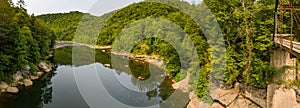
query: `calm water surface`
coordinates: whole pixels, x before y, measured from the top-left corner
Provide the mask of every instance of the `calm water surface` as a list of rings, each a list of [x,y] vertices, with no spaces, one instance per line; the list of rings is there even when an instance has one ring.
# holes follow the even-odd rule
[[[12,95],[13,94],[2,94],[0,98],[0,108],[72,108],[89,108],[89,105],[82,96],[79,90],[75,80],[74,74],[77,74],[72,70],[77,69],[81,69],[88,74],[90,69],[96,69],[98,78],[102,81],[88,84],[90,86],[101,85],[101,91],[87,93],[90,94],[99,94],[104,96],[102,97],[97,97],[94,101],[106,108],[115,102],[126,104],[129,108],[133,106],[138,107],[146,107],[164,102],[175,91],[172,88],[170,79],[160,75],[164,74],[164,70],[141,61],[129,60],[129,66],[124,64],[128,63],[124,57],[111,55],[110,53],[105,53],[101,51],[95,51],[95,60],[91,61],[85,60],[86,57],[84,53],[80,56],[76,56],[80,62],[81,58],[83,62],[72,64],[72,47],[65,47],[60,49],[55,49],[53,61],[55,65],[55,69],[54,72],[49,74],[34,82],[34,86],[26,88],[20,88],[20,93]],[[111,64],[111,58],[120,63],[113,64],[112,68],[103,67],[103,64]],[[88,52],[93,50],[85,47],[76,46],[76,47]],[[172,107],[177,106],[180,102],[172,103]],[[85,80],[89,81],[91,80],[88,76]],[[140,77],[144,79],[142,81],[137,79]],[[183,95],[180,100],[188,96]],[[107,102],[100,100],[105,100],[110,100]],[[164,107],[162,105],[155,107]]]

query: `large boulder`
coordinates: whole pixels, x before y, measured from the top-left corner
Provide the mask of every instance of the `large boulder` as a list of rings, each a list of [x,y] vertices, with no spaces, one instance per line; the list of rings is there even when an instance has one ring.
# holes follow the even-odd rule
[[[50,66],[47,64],[43,62],[40,62],[38,66],[39,68],[46,72],[50,72],[51,70],[51,66]]]
[[[25,86],[26,87],[34,85],[33,84],[33,82],[32,81],[28,79],[24,79],[23,82]]]
[[[37,76],[39,77],[43,75],[45,73],[41,72],[37,72]]]
[[[8,88],[8,84],[4,82],[1,82],[0,85],[0,90],[7,89]]]
[[[17,87],[8,87],[7,90],[8,93],[18,93],[19,91]]]
[[[47,72],[45,73],[47,73],[51,71],[51,68],[49,68],[43,71]]]
[[[272,107],[270,108],[296,108],[297,104],[296,99],[296,94],[294,90],[290,89],[289,90],[285,89],[279,89],[277,90],[276,90],[274,95],[273,98],[272,103]]]
[[[40,77],[36,76],[32,76],[34,75],[30,76],[30,79],[32,80],[36,80]]]

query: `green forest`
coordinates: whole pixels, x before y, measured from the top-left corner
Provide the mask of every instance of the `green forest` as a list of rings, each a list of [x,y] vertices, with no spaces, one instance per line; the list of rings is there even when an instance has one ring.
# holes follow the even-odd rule
[[[205,4],[211,10],[221,28],[226,47],[226,66],[217,68],[218,71],[225,74],[224,79],[215,74],[213,79],[225,81],[228,84],[233,84],[239,82],[260,87],[266,87],[269,82],[269,78],[273,74],[275,70],[270,64],[270,55],[274,47],[271,35],[273,33],[275,0],[204,0],[199,4],[192,4],[179,0],[169,0],[165,1],[157,0],[145,0],[145,2],[135,3],[122,9],[111,12],[101,16],[94,16],[90,14],[74,11],[67,13],[48,14],[36,16],[27,14],[21,2],[15,6],[6,0],[2,0],[0,8],[1,13],[0,18],[6,20],[1,20],[0,26],[1,30],[0,38],[1,50],[0,55],[1,59],[0,64],[0,80],[8,80],[13,73],[24,68],[27,64],[34,66],[41,61],[49,54],[54,44],[54,40],[63,41],[74,41],[74,36],[76,33],[77,28],[80,23],[87,25],[96,24],[103,25],[103,29],[95,28],[80,28],[83,37],[87,37],[91,34],[97,33],[98,36],[96,44],[101,46],[110,45],[117,41],[120,34],[127,37],[127,41],[137,40],[134,36],[140,36],[145,39],[136,43],[131,53],[142,55],[148,55],[157,56],[164,61],[168,73],[178,82],[185,71],[190,71],[193,77],[190,82],[193,88],[195,88],[198,96],[203,98],[207,92],[208,84],[212,70],[212,57],[211,52],[221,50],[217,48],[209,46],[203,32],[199,26],[194,20],[203,21],[207,19],[193,19],[181,10],[193,13],[193,16],[203,16],[211,18],[204,13],[196,13],[203,10]],[[156,37],[154,35],[178,39],[181,47],[188,51],[193,49],[186,48],[187,44],[187,38],[191,38],[197,52],[200,63],[190,62],[192,58],[186,58],[184,63],[180,63],[180,58],[174,47],[166,41]],[[156,27],[146,27],[152,22],[144,22],[147,24],[137,24],[133,26],[127,26],[144,18],[159,18],[167,20],[174,23],[184,31],[184,33],[173,28],[163,28],[169,23],[162,21],[157,21]],[[202,69],[196,69],[192,67],[188,68],[192,64],[198,64]],[[180,9],[161,3],[166,2],[178,6]],[[128,28],[131,32],[122,33],[123,28]],[[89,38],[82,38],[82,40],[90,41]],[[150,35],[155,37],[150,38],[146,38]],[[128,44],[122,44],[124,48]],[[220,58],[219,61],[225,61]],[[163,29],[157,30],[158,27]],[[197,55],[189,54],[195,56]]]
[[[30,71],[33,75],[37,70],[37,66],[39,62],[44,61],[46,56],[48,56],[53,48],[55,41],[56,37],[54,32],[40,20],[33,15],[28,15],[26,10],[24,7],[24,1],[20,1],[15,5],[10,1],[5,0],[1,0],[0,3],[0,22],[0,53],[0,81],[12,82],[12,75],[19,71],[25,70],[25,66],[30,66]]]
[[[191,63],[189,62],[181,63],[178,55],[175,49],[167,42],[158,38],[147,38],[137,43],[130,53],[136,54],[159,55],[159,58],[164,60],[166,65],[166,69],[178,82],[180,79],[181,72],[188,71],[192,72],[192,76],[198,76],[197,79],[193,79],[189,82],[197,89],[197,94],[199,97],[203,97],[207,91],[209,75],[208,74],[212,71],[210,51],[219,49],[215,48],[210,48],[201,29],[192,18],[180,10],[191,11],[195,11],[195,17],[199,14],[197,11],[201,11],[204,3],[209,7],[215,16],[222,30],[226,46],[226,66],[224,79],[219,79],[216,75],[216,79],[225,81],[228,84],[233,84],[236,82],[240,82],[260,87],[266,87],[268,83],[268,80],[275,70],[270,64],[270,55],[273,49],[273,44],[271,35],[273,31],[275,0],[257,0],[247,0],[243,1],[237,0],[203,0],[203,3],[197,4],[190,4],[186,2],[177,0],[160,1],[156,0],[147,0],[144,2],[136,3],[119,10],[98,17],[86,14],[92,22],[82,21],[82,23],[87,24],[95,23],[104,24],[104,27],[99,31],[92,31],[96,29],[82,29],[86,33],[99,33],[97,41],[97,45],[111,45],[119,39],[115,39],[127,25],[146,18],[160,18],[168,20],[176,24],[191,38],[199,56],[200,63],[196,63],[202,68],[196,72],[191,68],[189,69],[181,69],[181,67],[188,67]],[[64,40],[69,41],[73,39],[76,29],[76,28],[81,20],[80,18],[86,13],[74,12],[69,13],[49,14],[37,16],[53,29],[58,37],[58,40]],[[171,38],[180,38],[179,33],[167,28],[153,32],[154,28],[150,28],[144,29],[146,24],[141,26],[137,24],[131,30],[133,31],[123,34],[128,37],[128,41],[134,40],[134,35],[142,35],[145,37],[148,35],[153,35],[174,36]],[[167,2],[180,7],[179,9],[157,2]],[[157,24],[157,28],[167,23],[162,22]],[[180,42],[183,48],[185,44],[183,37]],[[111,17],[107,22],[103,21],[104,17]],[[140,30],[144,31],[136,34]]]

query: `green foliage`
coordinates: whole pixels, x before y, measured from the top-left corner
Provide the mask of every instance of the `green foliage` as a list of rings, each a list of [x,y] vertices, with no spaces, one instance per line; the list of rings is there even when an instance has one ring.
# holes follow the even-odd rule
[[[174,80],[178,82],[184,79],[186,76],[187,75],[185,70],[181,70],[180,73],[176,74],[176,77],[175,75]]]
[[[173,0],[161,1],[170,3],[179,7],[179,9],[167,5],[148,1],[160,1],[158,0],[145,0],[149,2],[135,3],[117,11],[112,12],[99,17],[92,16],[86,14],[87,18],[82,19],[82,23],[86,25],[97,24],[105,26],[101,30],[93,28],[81,28],[79,36],[80,40],[88,40],[89,34],[98,34],[97,45],[111,45],[121,39],[129,43],[123,43],[115,50],[122,52],[127,51],[130,44],[135,46],[129,51],[134,54],[157,55],[165,62],[167,72],[178,81],[181,76],[182,66],[184,71],[190,71],[192,76],[190,81],[191,87],[196,89],[196,94],[200,97],[206,98],[203,100],[211,100],[207,97],[210,77],[231,84],[235,82],[241,82],[257,86],[264,87],[268,84],[268,79],[275,70],[270,65],[270,54],[273,49],[273,43],[271,35],[273,31],[274,1],[256,0],[203,0],[201,4],[189,4],[185,2],[177,0]],[[211,52],[224,52],[222,49],[215,46],[209,46],[200,28],[194,20],[209,22],[211,16],[206,13],[196,13],[203,11],[203,2],[209,7],[215,16],[221,28],[225,41],[226,46],[226,66],[215,66],[224,61],[221,57],[222,56]],[[84,13],[74,12],[62,14],[52,14],[44,15],[37,17],[41,19],[55,31],[55,34],[59,35],[58,40],[72,40],[77,26]],[[157,37],[159,36],[166,37],[175,40],[179,40],[180,46],[184,48],[183,52],[187,55],[192,55],[193,59],[186,56],[179,58],[179,54],[170,43]],[[177,29],[164,27],[169,25],[165,21],[137,23],[133,26],[126,26],[146,18],[161,18],[172,22],[180,27],[183,31]],[[203,18],[205,15],[204,19],[193,19],[185,13],[181,12],[183,10],[192,11],[192,16]],[[195,49],[187,47],[189,44],[188,37],[192,40],[193,45],[197,51],[197,54],[190,53]],[[217,45],[222,43],[221,38],[211,41]],[[191,62],[198,53],[199,63]],[[201,66],[201,70],[196,67],[186,68],[194,64]],[[218,35],[208,30],[210,36]],[[136,43],[131,43],[141,38],[146,38]],[[128,29],[130,32],[121,33],[123,29]],[[224,79],[222,79],[222,75],[225,68]],[[111,17],[106,23],[104,19]],[[180,59],[184,59],[185,62],[180,63]],[[209,23],[201,26],[208,27]],[[213,63],[212,64],[212,59],[216,59]],[[151,24],[156,26],[146,26]],[[126,38],[118,37],[120,35]],[[150,35],[154,38],[149,38]]]
[[[273,11],[275,6],[274,2],[270,1],[258,0],[259,1],[249,0],[242,1],[236,0],[203,0],[208,6],[215,14],[225,36],[227,49],[226,61],[227,63],[225,75],[224,79],[228,84],[232,84],[237,81],[246,83],[251,84],[257,86],[265,87],[270,76],[274,71],[269,62],[270,60],[270,53],[272,52],[273,46],[272,37],[270,36],[273,31],[274,13]]]
[[[45,22],[47,26],[49,26],[55,33],[58,37],[57,36],[57,40],[62,40],[69,41],[73,40],[75,33],[77,29],[77,27],[82,18],[85,14],[77,11],[73,11],[69,13],[63,13],[51,14],[41,15],[36,18],[38,18]]]
[[[30,69],[33,73],[37,71],[36,66],[42,59],[50,53],[50,51],[54,45],[55,37],[49,29],[45,26],[41,26],[39,22],[33,16],[29,16],[26,12],[27,11],[23,8],[24,4],[22,0],[19,2],[18,7],[13,6],[9,1],[5,0],[1,0],[0,10],[2,13],[0,16],[1,17],[0,24],[0,59],[1,57],[0,66],[0,81],[4,81],[11,82],[12,80],[12,76],[15,72],[19,71],[24,70],[26,65],[28,65],[31,67]]]

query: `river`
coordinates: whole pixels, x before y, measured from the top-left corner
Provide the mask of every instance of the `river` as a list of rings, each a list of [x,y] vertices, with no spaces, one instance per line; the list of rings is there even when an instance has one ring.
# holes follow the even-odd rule
[[[0,99],[0,107],[7,108],[88,108],[97,104],[97,107],[104,108],[120,107],[124,108],[125,106],[129,108],[134,107],[176,107],[174,106],[181,107],[186,105],[186,101],[180,103],[180,100],[186,100],[188,96],[172,88],[172,83],[170,78],[164,76],[164,70],[154,66],[146,62],[129,59],[129,65],[122,65],[122,62],[128,62],[126,57],[118,56],[99,50],[95,50],[95,61],[85,61],[75,64],[72,61],[72,48],[77,47],[86,50],[92,50],[82,46],[69,46],[54,50],[54,56],[51,60],[55,67],[52,73],[48,74],[36,81],[32,87],[21,87],[19,94],[1,94]],[[87,85],[92,86],[96,86],[101,85],[99,91],[92,90],[87,94],[91,94],[91,97],[81,94],[85,91],[80,91],[77,81],[75,77],[77,73],[76,69],[83,69],[87,74],[91,68],[96,70],[100,82],[94,82]],[[171,103],[165,104],[167,99],[175,92],[178,92],[177,99],[173,98]],[[111,64],[111,57],[117,60],[121,63],[114,64],[110,67],[105,67],[104,64]],[[90,82],[93,79],[89,77],[82,81]],[[84,60],[84,54],[79,58]],[[93,102],[89,101],[89,98],[92,98]],[[95,96],[100,95],[99,98]]]

